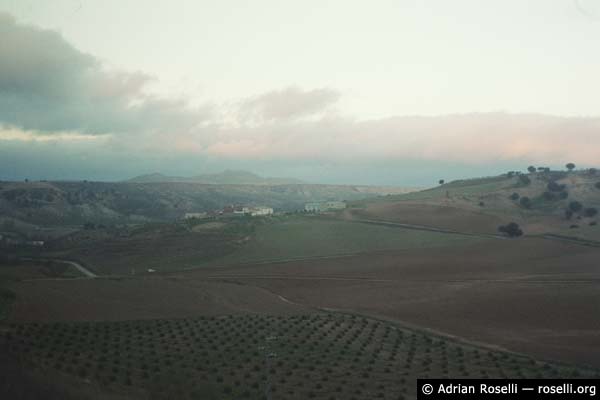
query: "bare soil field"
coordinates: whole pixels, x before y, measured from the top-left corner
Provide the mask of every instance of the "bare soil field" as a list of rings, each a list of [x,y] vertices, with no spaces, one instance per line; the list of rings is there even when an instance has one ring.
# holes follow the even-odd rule
[[[17,295],[8,319],[12,322],[72,321],[110,321],[155,318],[168,318],[205,315],[215,315],[249,313],[258,313],[287,314],[305,311],[304,307],[288,303],[264,289],[225,282],[190,282],[174,277],[153,277],[142,279],[49,280],[12,283],[7,287]]]
[[[81,277],[82,275],[76,268],[69,264],[55,261],[21,260],[15,260],[9,261],[8,260],[0,262],[0,281],[15,281],[33,279],[58,278],[70,278]]]
[[[418,249],[375,253],[337,258],[199,270],[186,274],[189,279],[235,280],[242,283],[267,289],[297,303],[319,308],[329,308],[379,316],[478,342],[493,344],[540,358],[600,366],[600,318],[597,313],[600,302],[600,272],[598,268],[600,249],[576,245],[530,238],[517,240],[491,240],[455,248],[450,247],[422,250]]]
[[[370,203],[363,209],[348,209],[344,214],[344,218],[354,219],[382,220],[447,229],[461,232],[495,234],[499,225],[506,224],[506,220],[500,217],[449,205],[437,204],[428,204],[421,202],[400,201],[402,202],[376,203]]]
[[[16,321],[120,320],[248,313],[287,313],[328,308],[382,317],[478,342],[492,344],[540,358],[600,366],[600,319],[597,312],[600,301],[599,248],[534,238],[523,238],[515,240],[482,239],[460,245],[380,251],[286,262],[266,262],[233,266],[205,266],[200,269],[153,276],[73,281],[57,280],[11,283],[8,289],[17,295],[11,318]],[[389,228],[391,234],[402,229]],[[352,224],[356,230],[364,224]]]

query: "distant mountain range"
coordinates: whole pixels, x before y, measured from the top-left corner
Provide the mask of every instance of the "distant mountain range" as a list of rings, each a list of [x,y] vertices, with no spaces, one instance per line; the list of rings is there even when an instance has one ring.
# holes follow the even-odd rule
[[[292,178],[262,177],[249,171],[239,170],[226,170],[222,172],[211,174],[205,174],[189,177],[166,176],[160,173],[156,173],[141,175],[128,180],[125,182],[138,183],[154,183],[177,182],[181,182],[225,185],[229,184],[234,185],[273,185],[296,184],[302,184],[307,183],[300,180]]]

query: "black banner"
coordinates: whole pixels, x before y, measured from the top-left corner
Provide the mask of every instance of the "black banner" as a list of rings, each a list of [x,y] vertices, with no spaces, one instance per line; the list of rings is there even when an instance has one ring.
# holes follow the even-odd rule
[[[600,398],[600,380],[596,379],[417,379],[417,400],[437,400],[480,399],[515,400],[542,399],[565,400],[595,399]]]

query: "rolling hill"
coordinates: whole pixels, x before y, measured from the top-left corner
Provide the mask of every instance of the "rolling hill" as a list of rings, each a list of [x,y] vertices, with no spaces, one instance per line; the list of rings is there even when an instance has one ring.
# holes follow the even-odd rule
[[[167,182],[147,183],[125,182],[1,182],[0,188],[0,231],[10,230],[15,227],[30,230],[40,226],[80,225],[86,222],[103,223],[134,223],[156,221],[167,221],[180,218],[187,212],[201,212],[221,209],[225,206],[234,204],[245,205],[263,205],[272,207],[277,210],[290,211],[302,209],[306,202],[332,199],[349,201],[405,192],[410,189],[386,187],[297,184],[274,185],[206,184],[190,182]]]
[[[345,217],[353,219],[372,219],[435,227],[463,232],[495,234],[499,225],[512,221],[516,222],[522,226],[526,234],[567,234],[574,237],[584,237],[592,239],[600,239],[600,230],[597,225],[600,206],[600,176],[592,169],[572,172],[560,171],[547,171],[524,174],[504,174],[500,176],[453,181],[428,190],[373,199],[366,199],[355,203],[354,208],[346,211]]]

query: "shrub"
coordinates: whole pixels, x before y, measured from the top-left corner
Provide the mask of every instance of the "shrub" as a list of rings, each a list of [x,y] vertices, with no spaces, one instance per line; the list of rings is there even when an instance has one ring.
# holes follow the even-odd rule
[[[576,167],[574,163],[568,163],[564,166],[570,171],[571,171]]]
[[[555,181],[550,181],[547,185],[548,190],[552,192],[559,192],[563,191],[566,187],[567,186],[563,184],[559,184]]]
[[[519,175],[519,179],[520,183],[521,183],[525,185],[529,185],[531,183],[531,179],[528,176],[524,175]]]
[[[569,203],[569,209],[570,209],[574,212],[579,212],[583,207],[581,203],[577,201],[573,201]]]
[[[563,199],[567,199],[569,195],[569,193],[565,191],[563,191],[559,193],[559,198],[565,200]]]
[[[567,220],[570,220],[571,219],[573,215],[573,211],[570,209],[566,209],[565,212],[565,216]]]
[[[522,235],[523,233],[522,229],[520,228],[518,224],[514,222],[510,222],[509,224],[500,226],[498,227],[498,231],[505,234],[509,237],[518,237]]]
[[[584,211],[584,215],[587,217],[593,217],[597,215],[598,211],[596,208],[585,208]]]
[[[595,188],[600,189],[600,182],[598,182],[595,184]]]
[[[530,198],[526,196],[522,196],[524,197],[521,197],[519,202],[521,206],[528,209],[531,208],[532,203],[531,202]]]
[[[520,197],[521,196],[517,193],[516,192],[512,193],[509,197],[509,199],[513,200],[514,201],[518,200]]]

